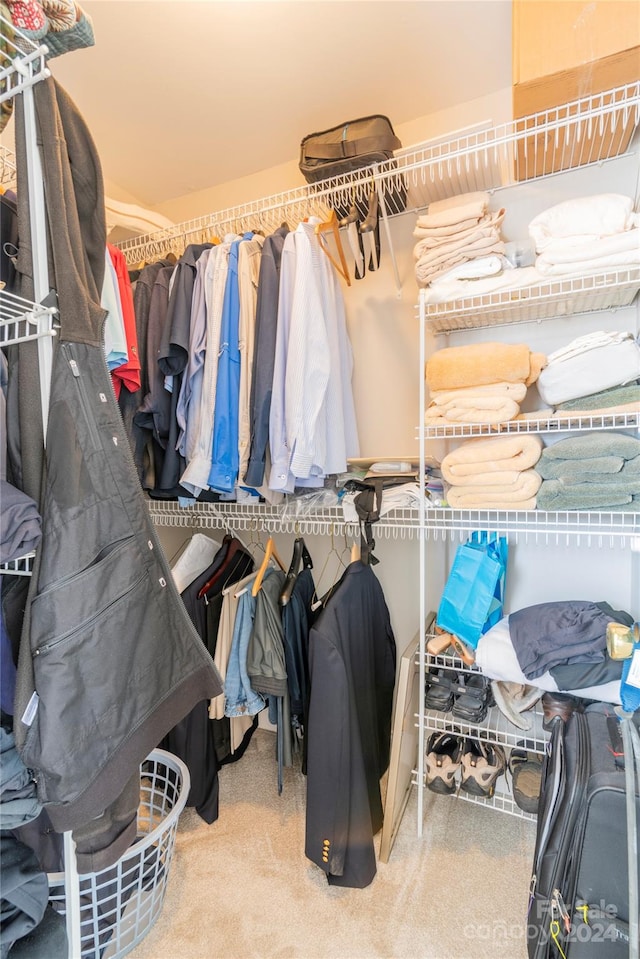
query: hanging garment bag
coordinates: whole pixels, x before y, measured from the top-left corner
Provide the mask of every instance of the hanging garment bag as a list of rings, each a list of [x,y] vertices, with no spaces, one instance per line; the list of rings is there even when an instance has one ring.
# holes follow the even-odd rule
[[[634,770],[634,756],[624,749],[620,723],[611,705],[598,703],[588,707],[584,713],[576,712],[564,723],[559,717],[553,720],[550,748],[545,759],[539,809],[527,933],[529,959],[624,959],[633,955],[631,937],[637,937],[637,899],[635,889],[630,893],[629,873],[639,882],[637,848],[627,827],[627,797],[624,766],[627,761]],[[640,802],[637,777],[635,777],[634,796],[636,831],[640,826]],[[635,924],[631,918],[630,905],[635,900]],[[640,715],[634,714],[636,729],[640,722]]]

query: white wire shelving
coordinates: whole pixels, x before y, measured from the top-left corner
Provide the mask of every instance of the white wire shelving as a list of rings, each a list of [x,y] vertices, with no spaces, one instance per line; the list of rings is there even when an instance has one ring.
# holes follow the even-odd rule
[[[345,519],[342,507],[330,507],[316,513],[295,515],[295,506],[276,507],[263,504],[220,504],[198,503],[184,508],[175,502],[149,500],[150,515],[155,525],[167,527],[191,527],[217,529],[233,528],[242,531],[259,530],[299,535],[325,535],[344,532],[348,535],[359,535],[359,525]],[[402,539],[413,537],[418,533],[418,509],[393,509],[374,524],[374,537]]]
[[[423,532],[426,539],[461,541],[472,531],[490,529],[509,536],[512,541],[541,542],[546,545],[579,544],[619,547],[628,539],[640,538],[640,513],[607,511],[568,511],[466,510],[426,506]],[[358,524],[346,521],[341,507],[328,508],[316,513],[296,516],[291,509],[260,504],[220,504],[198,503],[184,508],[176,502],[148,500],[149,510],[154,524],[162,527],[251,530],[299,535],[327,535],[333,533],[358,534]],[[374,538],[409,539],[420,536],[420,516],[418,508],[392,510],[373,525]]]
[[[496,437],[504,434],[523,433],[552,433],[618,429],[640,429],[640,403],[637,411],[627,412],[604,412],[596,414],[582,413],[564,413],[560,412],[539,417],[530,416],[495,425],[485,424],[451,423],[446,425],[428,426],[424,428],[425,440],[463,438],[467,437],[484,436]]]
[[[0,290],[0,346],[6,346],[37,339],[44,336],[52,336],[56,334],[53,328],[53,319],[58,310],[54,307],[49,307],[37,304],[4,290]]]
[[[33,561],[35,557],[35,552],[30,552],[22,556],[8,562],[0,563],[0,575],[31,576],[32,574]]]
[[[447,334],[452,332],[550,320],[580,313],[613,310],[631,305],[640,287],[640,268],[635,266],[582,276],[543,280],[531,286],[467,297],[444,303],[428,303],[428,290],[420,290],[420,297],[425,300],[425,317],[428,329],[435,334]]]
[[[442,712],[434,710],[425,710],[424,721],[429,732],[450,732],[456,735],[471,738],[490,743],[497,743],[509,748],[522,747],[525,742],[527,751],[543,754],[548,737],[542,726],[543,713],[540,707],[526,713],[526,718],[531,719],[531,728],[527,730],[520,729],[512,724],[495,705],[488,709],[485,719],[478,723],[472,723],[460,719],[449,712]]]
[[[51,75],[46,65],[45,55],[48,51],[46,45],[37,45],[23,34],[16,30],[6,18],[0,15],[0,25],[3,43],[0,49],[0,103],[9,100],[42,79]]]
[[[576,100],[553,109],[488,128],[477,128],[403,150],[386,162],[341,176],[327,179],[317,184],[304,185],[176,224],[173,228],[128,239],[119,245],[129,265],[155,259],[169,252],[181,253],[187,243],[198,243],[230,231],[241,232],[251,227],[274,230],[283,219],[298,219],[315,213],[324,217],[331,208],[347,208],[353,203],[366,206],[372,181],[376,184],[384,218],[423,209],[432,201],[470,191],[488,190],[554,174],[570,168],[602,162],[625,151],[640,120],[640,81]]]

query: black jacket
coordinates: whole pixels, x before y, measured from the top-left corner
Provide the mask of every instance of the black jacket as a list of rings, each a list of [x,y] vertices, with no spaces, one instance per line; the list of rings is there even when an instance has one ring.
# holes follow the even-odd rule
[[[309,659],[311,688],[308,721],[306,855],[324,870],[330,884],[361,888],[371,883],[376,871],[373,835],[381,828],[383,815],[379,780],[388,766],[396,655],[395,642],[382,589],[370,566],[358,561],[348,566],[339,585],[311,630],[309,644]]]
[[[21,407],[20,433],[24,475],[33,489],[42,466],[42,542],[36,556],[22,632],[15,711],[16,742],[25,764],[38,772],[38,796],[58,831],[73,829],[100,815],[116,799],[148,753],[197,702],[220,694],[220,676],[184,609],[148,513],[109,376],[103,349],[104,312],[100,305],[106,238],[102,177],[95,146],[76,107],[51,77],[34,85],[52,259],[50,275],[58,294],[60,326],[54,354],[45,462],[32,437],[38,435],[37,370],[20,355],[20,393],[37,400]],[[20,253],[18,259],[23,294],[30,296],[30,232],[25,150],[19,122],[17,136]]]

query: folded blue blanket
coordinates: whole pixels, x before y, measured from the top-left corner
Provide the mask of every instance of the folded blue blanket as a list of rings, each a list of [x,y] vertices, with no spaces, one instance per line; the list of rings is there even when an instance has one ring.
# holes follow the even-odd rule
[[[615,456],[625,459],[632,459],[640,455],[640,440],[623,433],[602,431],[585,433],[577,436],[572,436],[544,449],[542,455],[546,459],[577,459],[582,460],[596,457]]]

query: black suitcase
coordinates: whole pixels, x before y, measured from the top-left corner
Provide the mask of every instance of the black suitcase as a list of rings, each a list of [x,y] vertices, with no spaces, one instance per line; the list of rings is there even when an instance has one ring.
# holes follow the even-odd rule
[[[527,927],[528,959],[626,959],[629,954],[629,887],[627,825],[624,756],[618,720],[611,705],[594,703],[583,712],[576,712],[565,722],[558,718],[553,721],[549,748],[544,762]],[[640,836],[640,801],[636,779],[636,825]]]

